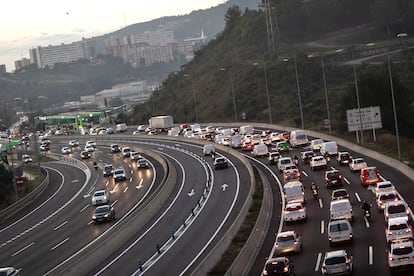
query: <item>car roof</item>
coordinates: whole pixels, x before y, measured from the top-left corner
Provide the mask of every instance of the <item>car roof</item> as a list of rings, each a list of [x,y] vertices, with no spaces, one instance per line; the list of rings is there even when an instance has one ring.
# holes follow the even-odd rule
[[[344,250],[336,250],[332,251],[329,251],[325,253],[325,258],[328,258],[340,256],[344,256],[346,255],[346,251]]]
[[[340,200],[331,201],[330,203],[331,205],[335,204],[339,204],[344,202],[348,202],[350,205],[350,203],[349,199],[338,199]]]
[[[401,241],[397,243],[392,243],[391,245],[391,249],[395,248],[406,247],[412,247],[413,245],[413,241],[411,240],[404,240],[406,241]]]
[[[296,233],[296,231],[292,230],[287,230],[289,231],[285,231],[278,233],[277,237],[278,236],[286,236],[295,235]]]
[[[303,208],[303,204],[299,202],[293,202],[295,203],[290,203],[286,204],[285,208],[296,206],[302,206]]]
[[[388,225],[395,224],[405,223],[408,224],[409,222],[407,217],[392,217],[388,219]]]
[[[329,225],[333,225],[345,223],[350,224],[350,222],[346,219],[340,219],[338,220],[333,220],[329,222]]]

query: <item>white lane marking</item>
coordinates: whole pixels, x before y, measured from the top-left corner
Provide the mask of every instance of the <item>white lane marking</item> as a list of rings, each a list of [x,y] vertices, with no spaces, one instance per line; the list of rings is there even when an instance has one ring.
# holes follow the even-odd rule
[[[118,200],[115,200],[111,205],[113,207],[116,203],[117,205]]]
[[[373,247],[371,246],[369,246],[369,265],[373,265]]]
[[[322,198],[319,198],[318,201],[319,203],[319,207],[322,208],[323,208],[323,203]]]
[[[57,248],[62,245],[70,239],[68,238],[66,238],[66,239],[57,244],[50,249],[52,251],[56,249]]]
[[[324,234],[325,227],[324,224],[324,220],[321,220],[321,234]]]
[[[139,184],[135,187],[138,189],[142,188],[143,186],[142,182],[143,184],[143,179],[140,179]]]
[[[357,198],[358,202],[361,202],[361,199],[358,193],[355,193],[355,197]]]
[[[315,267],[314,271],[317,272],[319,269],[322,256],[322,253],[318,253],[317,261]]]
[[[367,218],[364,216],[364,219],[366,227],[369,228],[370,226],[370,224]]]
[[[123,193],[126,193],[128,189],[128,185],[124,190]]]
[[[189,195],[190,197],[194,195],[195,193],[195,189],[193,189],[188,193],[188,197]]]
[[[68,221],[64,221],[64,222],[54,228],[55,231],[62,227],[63,226],[68,223]]]
[[[229,185],[227,184],[224,184],[222,185],[221,186],[223,193]]]
[[[76,183],[80,181],[76,179],[71,181],[73,182],[71,183]]]
[[[14,257],[30,247],[36,243],[33,242],[31,243],[19,250],[12,254],[11,256]]]
[[[89,204],[85,206],[80,210],[80,214],[81,213],[89,207]]]
[[[306,177],[310,177],[309,176],[306,172],[307,171],[302,171],[302,174],[306,176]]]
[[[93,223],[92,219],[91,221],[89,221],[87,225],[89,226],[89,225],[93,224]]]
[[[106,188],[109,184],[109,181],[108,180],[105,184]]]
[[[351,184],[349,180],[347,178],[343,178],[345,182],[349,185]]]
[[[129,182],[132,182],[133,179],[132,176],[129,180]]]

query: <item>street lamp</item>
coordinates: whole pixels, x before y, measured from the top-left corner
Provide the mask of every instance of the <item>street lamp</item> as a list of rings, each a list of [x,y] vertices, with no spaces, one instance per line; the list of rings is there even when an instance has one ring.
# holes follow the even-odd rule
[[[190,79],[191,77],[191,82],[193,98],[195,110],[195,118],[197,123],[199,122],[198,113],[197,101],[196,96],[193,77],[191,74]],[[184,73],[184,77],[189,77],[189,75],[185,74]]]
[[[298,97],[299,107],[301,123],[301,128],[304,129],[304,122],[302,108],[301,97],[300,86],[299,82],[297,66],[296,57],[293,58],[294,64],[295,73],[297,89]],[[287,58],[282,59],[283,62],[287,62],[290,60]]]
[[[354,51],[352,51],[352,61],[354,78],[355,88],[357,104],[358,113],[359,119],[359,123],[361,138],[361,144],[364,145],[364,140],[362,124],[362,118],[360,105],[359,92],[357,79],[356,68],[354,58]],[[358,136],[357,137],[358,139]]]
[[[236,104],[235,94],[234,89],[233,76],[231,68],[230,69],[230,81],[231,89],[233,100],[234,112],[235,122],[239,121],[238,120]],[[224,71],[226,70],[226,68],[222,68],[219,70]]]
[[[325,72],[325,68],[324,64],[323,55],[321,54],[320,56],[322,71],[324,87],[325,96],[327,113],[328,126],[329,130],[329,135],[333,134],[332,133],[331,128],[331,124],[330,113],[328,97],[326,79]],[[314,55],[308,55],[308,58],[310,58],[314,57]]]
[[[263,68],[264,74],[265,86],[267,98],[268,108],[269,119],[269,123],[272,124],[272,119],[271,110],[270,99],[268,85],[267,75],[265,63],[263,61]],[[254,66],[258,66],[259,64],[258,62],[254,62],[253,64]]]

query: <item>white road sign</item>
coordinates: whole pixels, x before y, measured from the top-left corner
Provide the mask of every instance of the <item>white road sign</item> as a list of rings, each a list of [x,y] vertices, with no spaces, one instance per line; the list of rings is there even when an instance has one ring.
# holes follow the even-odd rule
[[[381,118],[380,107],[378,106],[365,107],[367,108],[355,109],[347,110],[347,115],[348,131],[356,131],[361,129],[361,125],[363,130],[367,130],[376,129],[382,128],[382,123]]]

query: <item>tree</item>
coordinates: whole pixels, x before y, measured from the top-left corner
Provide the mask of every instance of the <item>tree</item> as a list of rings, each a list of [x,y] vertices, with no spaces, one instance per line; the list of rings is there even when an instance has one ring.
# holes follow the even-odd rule
[[[233,27],[237,24],[236,23],[242,15],[242,12],[239,7],[240,6],[234,6],[230,7],[225,15],[225,21],[226,25],[225,26],[225,30],[229,30],[234,28]]]
[[[6,169],[7,168],[3,165],[5,164],[0,164],[0,203],[3,203],[12,192],[13,191],[13,187],[12,183],[13,175],[11,171]]]

